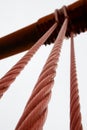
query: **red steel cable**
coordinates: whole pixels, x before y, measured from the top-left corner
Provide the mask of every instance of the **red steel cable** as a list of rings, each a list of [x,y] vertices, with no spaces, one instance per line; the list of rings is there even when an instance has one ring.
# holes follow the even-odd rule
[[[70,130],[83,130],[81,120],[81,114],[80,109],[79,96],[77,78],[76,67],[75,58],[74,45],[73,36],[73,32],[71,35],[71,61],[70,74],[71,72],[70,77],[71,75],[70,80]]]
[[[48,104],[51,97],[51,91],[53,86],[54,80],[54,78],[56,74],[57,61],[59,60],[60,51],[62,46],[62,44],[65,34],[67,27],[68,21],[67,17],[64,22],[57,38],[55,41],[54,46],[47,60],[46,64],[45,64],[41,73],[36,84],[34,89],[33,90],[32,94],[24,110],[23,114],[18,123],[15,129],[16,130],[42,130],[46,119],[48,107]]]
[[[17,76],[23,69],[28,62],[36,52],[43,43],[44,45],[44,43],[56,28],[57,27],[57,23],[53,23],[55,24],[42,36],[30,50],[16,63],[11,69],[11,70],[8,71],[5,75],[6,76],[3,76],[0,80],[0,97],[2,97],[3,93],[8,89],[11,84],[16,78]]]

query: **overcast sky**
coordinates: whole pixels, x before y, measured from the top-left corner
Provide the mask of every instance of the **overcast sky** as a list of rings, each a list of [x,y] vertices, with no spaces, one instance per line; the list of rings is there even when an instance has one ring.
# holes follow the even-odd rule
[[[44,65],[47,58],[53,45],[46,45],[48,46],[43,45],[25,68],[10,87],[6,93],[5,93],[0,102],[0,130],[14,130],[19,119],[22,114],[23,111],[27,101],[37,80],[43,66]],[[43,0],[0,0],[0,37],[1,37],[15,31],[32,23],[37,21],[40,18],[55,11],[55,9],[60,8],[64,5],[68,5],[76,1],[74,0],[50,0],[52,1]],[[66,40],[64,40],[64,42],[61,53],[59,62],[58,63],[57,74],[55,79],[55,83],[52,92],[52,97],[49,106],[48,116],[46,122],[44,126],[44,130],[69,130],[69,105],[70,97],[69,99],[70,89],[70,84],[69,86],[70,80],[70,76],[69,72],[70,66],[70,39]],[[87,130],[87,94],[86,95],[87,89],[87,83],[86,79],[87,75],[87,62],[86,58],[87,52],[87,33],[81,33],[81,34],[75,37],[75,45],[76,61],[78,78],[79,90],[81,107],[82,119],[83,126],[84,130]],[[0,61],[0,78],[22,57],[25,53],[25,52],[5,59]]]

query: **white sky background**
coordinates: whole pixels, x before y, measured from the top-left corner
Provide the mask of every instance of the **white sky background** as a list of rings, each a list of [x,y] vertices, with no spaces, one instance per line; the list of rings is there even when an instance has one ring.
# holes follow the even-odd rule
[[[53,45],[47,45],[46,47],[43,45],[25,68],[10,87],[6,93],[4,95],[0,101],[0,130],[14,130],[19,119],[30,96],[33,88],[37,80],[43,66],[44,65],[47,58]],[[1,37],[15,31],[32,23],[35,22],[40,18],[44,16],[53,12],[56,8],[60,8],[64,5],[68,5],[76,1],[74,0],[53,0],[49,1],[45,0],[13,0],[0,0],[0,37]],[[69,80],[70,82],[69,76],[69,72],[70,66],[69,62],[70,56],[70,40],[64,40],[64,42],[61,53],[59,62],[58,63],[57,76],[56,74],[55,83],[52,92],[52,97],[49,106],[48,116],[46,122],[44,126],[44,130],[69,130],[69,93],[70,95],[69,88]],[[82,121],[84,130],[87,130],[87,100],[86,102],[87,94],[87,81],[86,83],[87,65],[86,57],[87,53],[87,33],[83,33],[76,37],[75,38],[75,45],[77,69],[79,88],[80,98],[82,117]],[[22,57],[25,53],[25,52],[5,59],[0,61],[0,78]]]

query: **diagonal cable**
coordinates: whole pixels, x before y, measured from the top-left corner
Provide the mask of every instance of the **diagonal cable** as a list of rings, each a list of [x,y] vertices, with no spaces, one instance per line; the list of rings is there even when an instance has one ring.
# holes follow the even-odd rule
[[[68,21],[67,17],[64,21],[64,22],[58,36],[57,35],[57,39],[55,41],[54,46],[49,56],[45,65],[44,66],[42,71],[34,88],[31,96],[24,110],[23,114],[20,119],[15,129],[16,130],[42,130],[46,119],[48,107],[48,104],[50,100],[51,96],[51,92],[54,82],[54,78],[56,74],[57,61],[59,61],[59,57],[62,45],[63,40],[65,36],[66,31],[68,22]]]
[[[45,42],[52,33],[56,28],[57,27],[57,23],[54,23],[52,27],[42,36],[30,50],[16,63],[5,75],[6,76],[3,76],[0,80],[0,97],[2,97],[2,96],[7,89],[8,89],[11,84],[16,78],[23,69],[28,62],[33,56],[42,44],[46,43]]]

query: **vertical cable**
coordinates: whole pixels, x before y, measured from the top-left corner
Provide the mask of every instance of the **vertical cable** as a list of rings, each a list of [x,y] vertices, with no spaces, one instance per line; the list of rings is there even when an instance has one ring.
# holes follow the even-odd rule
[[[70,70],[70,130],[83,130],[81,122],[81,116],[80,109],[79,96],[78,87],[77,78],[76,67],[75,56],[74,47],[73,32],[71,35],[71,61],[70,65],[71,63]]]
[[[67,27],[68,21],[67,17],[64,21],[64,22],[57,38],[54,44],[54,46],[47,60],[46,64],[45,64],[41,73],[36,84],[34,89],[33,90],[32,94],[24,110],[23,114],[18,123],[15,130],[42,130],[43,128],[44,123],[46,119],[48,107],[48,104],[51,97],[51,91],[53,86],[54,80],[54,78],[56,74],[57,61],[59,60],[60,51],[62,46],[63,39],[64,39]]]
[[[44,43],[56,28],[57,27],[57,23],[54,23],[54,24],[41,38],[37,41],[35,45],[33,45],[33,46],[20,60],[4,75],[6,76],[3,76],[0,80],[0,97],[2,97],[2,96],[7,89],[8,89],[11,84],[16,78],[23,69],[28,62],[33,56],[42,44],[44,44]]]

